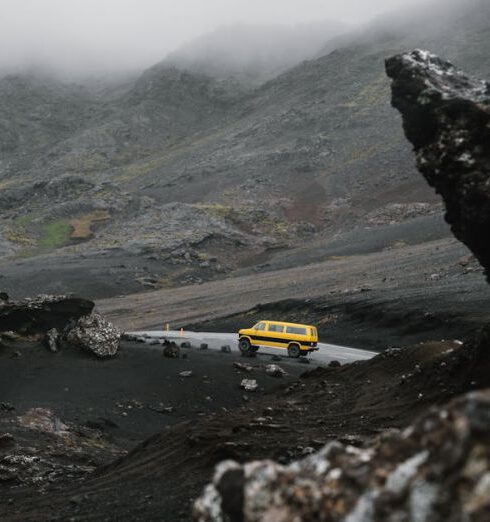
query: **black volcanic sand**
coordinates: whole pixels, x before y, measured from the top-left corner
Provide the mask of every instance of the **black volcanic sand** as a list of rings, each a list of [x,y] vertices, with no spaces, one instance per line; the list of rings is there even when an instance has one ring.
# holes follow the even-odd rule
[[[144,429],[163,427],[167,421],[157,418],[153,421],[150,413],[129,414],[124,424],[113,410],[115,401],[134,397],[144,402],[157,396],[178,400],[181,422],[152,436],[129,453],[86,477],[59,479],[42,492],[36,486],[13,488],[0,484],[0,517],[2,521],[43,522],[48,520],[99,521],[160,521],[189,520],[191,503],[209,480],[216,463],[229,458],[241,461],[270,458],[286,463],[334,439],[360,446],[384,429],[405,427],[431,405],[440,404],[465,391],[488,386],[488,357],[477,342],[462,346],[452,342],[424,344],[402,350],[389,350],[373,359],[337,368],[313,368],[294,383],[279,382],[267,377],[258,369],[249,375],[265,384],[270,393],[256,395],[253,402],[239,406],[243,393],[236,388],[241,376],[230,365],[237,357],[211,352],[191,352],[189,361],[162,360],[160,354],[128,344],[119,358],[103,364],[74,354],[51,355],[24,348],[21,357],[10,359],[9,349],[1,358],[2,376],[8,377],[10,397],[19,409],[43,403],[75,416],[85,417],[87,408],[95,408],[91,415],[110,415],[125,430],[137,435],[139,424]],[[181,368],[195,369],[195,380],[182,383],[176,375]],[[297,376],[302,364],[285,362],[280,364]],[[67,399],[62,387],[72,382],[72,399]],[[207,407],[202,397],[209,394],[216,397],[214,404]],[[205,384],[202,375],[205,371],[213,384]],[[251,363],[262,365],[261,357]],[[196,416],[198,409],[207,415]]]
[[[99,360],[76,350],[64,350],[54,355],[41,345],[26,343],[20,346],[16,343],[0,351],[0,401],[12,404],[20,414],[31,408],[39,407],[52,409],[60,419],[80,424],[106,424],[111,434],[125,446],[130,446],[165,427],[183,420],[195,419],[222,408],[234,408],[244,403],[244,396],[252,400],[295,379],[309,367],[285,358],[278,364],[288,373],[282,380],[265,375],[265,365],[270,364],[271,355],[260,354],[254,358],[244,358],[237,352],[226,354],[213,350],[181,349],[181,355],[186,354],[188,358],[172,359],[162,357],[162,347],[136,343],[124,343],[118,357],[108,360]],[[244,392],[239,386],[243,378],[257,379],[260,389],[254,394]],[[256,369],[251,373],[243,373],[234,368],[233,363],[239,361],[252,365]],[[193,372],[192,377],[181,377],[178,373],[189,370]],[[155,411],[170,407],[176,410],[169,413]]]

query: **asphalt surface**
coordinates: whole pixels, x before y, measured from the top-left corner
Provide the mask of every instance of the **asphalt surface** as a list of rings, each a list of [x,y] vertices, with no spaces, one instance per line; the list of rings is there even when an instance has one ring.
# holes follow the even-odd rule
[[[204,343],[208,345],[208,349],[215,350],[220,350],[222,346],[229,345],[233,351],[238,351],[238,337],[236,333],[193,332],[187,331],[183,332],[177,331],[150,330],[148,331],[140,331],[126,332],[130,335],[145,337],[163,340],[166,339],[178,342],[189,342],[197,346]],[[324,365],[330,363],[333,359],[343,363],[348,363],[360,360],[367,360],[377,355],[375,352],[325,343],[318,343],[319,350],[311,353],[308,357],[313,364]],[[261,347],[257,355],[279,355],[284,357],[288,357],[285,349],[266,347]]]

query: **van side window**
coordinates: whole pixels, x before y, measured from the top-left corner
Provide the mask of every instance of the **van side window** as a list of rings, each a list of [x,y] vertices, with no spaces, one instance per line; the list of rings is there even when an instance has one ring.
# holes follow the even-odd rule
[[[254,328],[255,330],[264,331],[265,329],[265,323],[263,322],[261,322],[257,324]]]
[[[284,327],[281,325],[269,324],[268,330],[272,332],[281,332],[281,334],[284,330]]]
[[[295,327],[291,326],[287,326],[286,328],[286,332],[291,334],[300,335],[306,335],[306,328]]]

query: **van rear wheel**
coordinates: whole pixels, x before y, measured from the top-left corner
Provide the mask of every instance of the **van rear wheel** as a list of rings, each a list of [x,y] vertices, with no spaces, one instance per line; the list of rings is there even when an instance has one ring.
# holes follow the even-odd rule
[[[295,344],[292,344],[288,346],[288,353],[289,357],[293,358],[297,358],[300,356],[301,352],[299,345]]]
[[[249,340],[246,338],[241,338],[238,345],[239,349],[242,353],[247,353],[249,352],[251,348],[251,344]]]

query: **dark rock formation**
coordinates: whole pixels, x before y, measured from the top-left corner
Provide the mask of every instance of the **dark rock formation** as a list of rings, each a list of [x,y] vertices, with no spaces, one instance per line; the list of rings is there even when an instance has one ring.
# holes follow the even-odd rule
[[[114,356],[118,352],[120,344],[121,332],[97,313],[80,318],[75,326],[69,330],[63,340],[70,345],[92,353],[98,357],[103,358]]]
[[[34,299],[28,299],[18,302],[0,301],[0,332],[7,332],[2,335],[6,336],[8,332],[15,337],[21,336],[45,334],[43,342],[50,351],[55,352],[64,345],[73,346],[91,352],[99,357],[107,357],[115,355],[119,348],[121,334],[117,328],[93,311],[94,302],[78,298],[41,295]]]
[[[180,349],[175,342],[171,341],[165,340],[164,344],[164,348],[162,354],[164,357],[171,358],[179,358],[180,356]]]
[[[75,297],[42,295],[32,299],[28,299],[18,302],[12,302],[0,300],[0,332],[12,331],[22,335],[33,335],[47,332],[55,327],[59,331],[64,330],[69,324],[74,323],[81,317],[88,315],[92,312],[95,304],[91,301]]]
[[[446,207],[446,218],[455,236],[469,247],[484,267],[490,283],[490,181],[490,88],[487,82],[465,75],[451,64],[426,51],[417,50],[407,54],[399,55],[386,60],[387,75],[392,79],[392,105],[402,113],[405,134],[415,147],[418,168],[427,180],[443,197]]]
[[[490,391],[465,395],[444,408],[435,408],[403,432],[396,430],[385,432],[369,447],[360,449],[332,441],[321,451],[301,461],[284,466],[268,461],[255,461],[243,465],[230,461],[220,464],[216,471],[213,483],[207,486],[194,508],[194,520],[201,522],[229,520],[242,520],[246,522],[303,520],[365,522],[402,520],[407,522],[424,521],[488,521],[490,509],[490,473],[488,447],[490,432]]]

